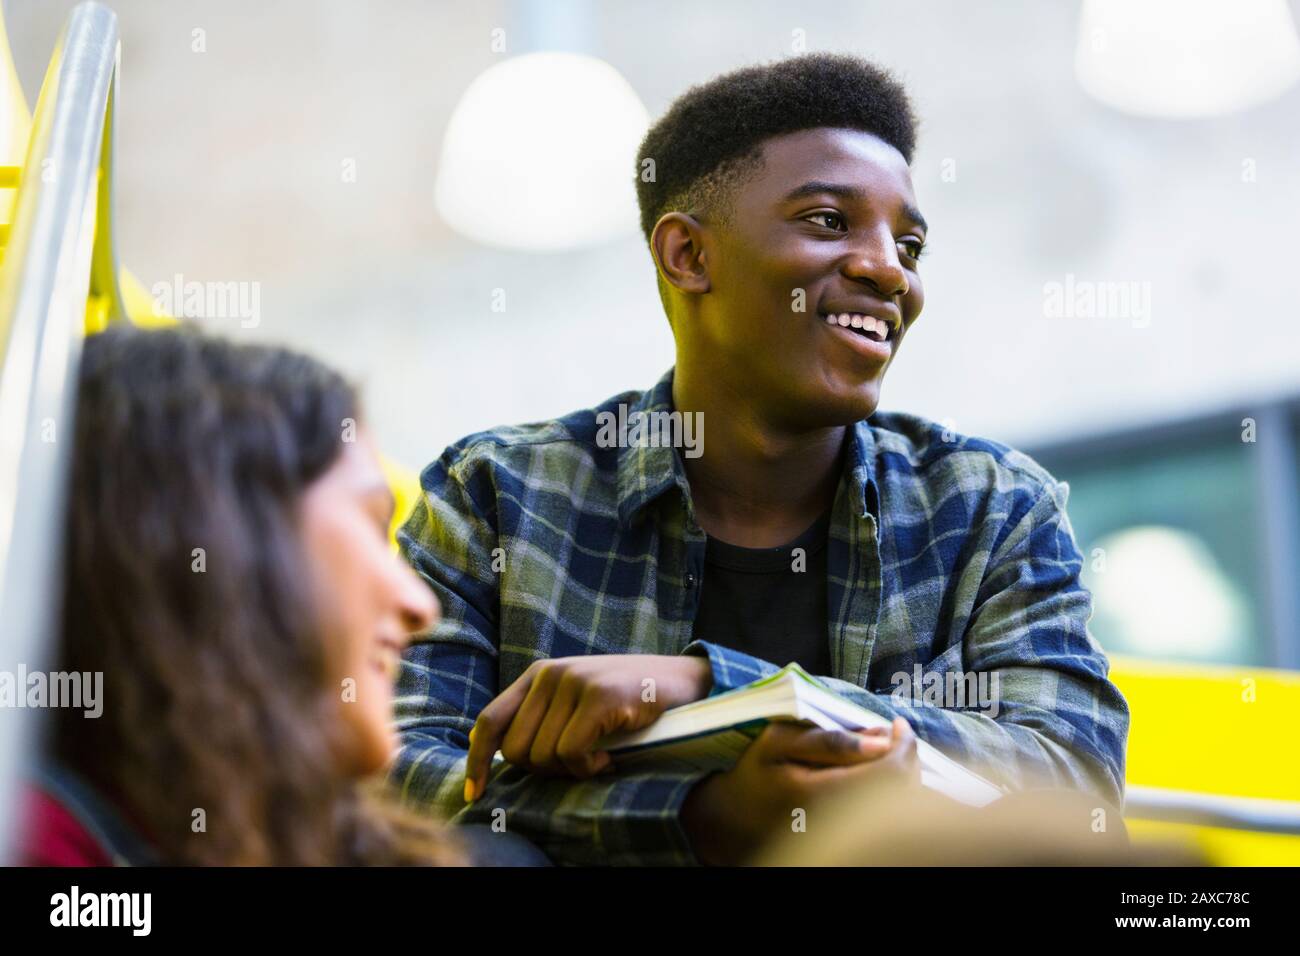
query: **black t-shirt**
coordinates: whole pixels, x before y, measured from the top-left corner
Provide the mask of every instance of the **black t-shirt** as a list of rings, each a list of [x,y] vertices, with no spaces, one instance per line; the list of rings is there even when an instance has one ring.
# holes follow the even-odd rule
[[[693,637],[735,649],[780,666],[795,661],[813,675],[831,674],[828,634],[826,545],[830,521],[830,511],[785,547],[758,549],[739,547],[711,537],[707,541],[703,579],[693,632]],[[803,562],[796,562],[798,547],[804,549]]]

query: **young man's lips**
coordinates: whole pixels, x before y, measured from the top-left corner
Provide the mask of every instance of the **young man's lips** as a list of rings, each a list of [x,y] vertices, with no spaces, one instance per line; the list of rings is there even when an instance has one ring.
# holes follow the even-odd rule
[[[872,299],[860,299],[831,303],[823,303],[817,313],[825,320],[830,316],[868,318],[885,324],[889,329],[888,338],[894,338],[902,326],[902,316],[898,305],[891,301]]]
[[[866,358],[882,361],[887,361],[892,354],[893,340],[879,341],[866,337],[851,327],[845,327],[823,321],[820,323],[828,333],[839,339],[847,346]]]

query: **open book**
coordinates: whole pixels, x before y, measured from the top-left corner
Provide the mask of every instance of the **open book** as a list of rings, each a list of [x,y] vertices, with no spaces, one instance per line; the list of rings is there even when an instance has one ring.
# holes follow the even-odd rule
[[[769,720],[805,720],[825,729],[857,729],[890,726],[890,721],[834,693],[793,662],[771,676],[719,695],[668,710],[646,729],[607,736],[596,747],[607,751],[620,767],[665,763],[701,769],[728,769]],[[1000,797],[1004,791],[920,739],[917,743],[922,783],[963,803],[981,807]]]

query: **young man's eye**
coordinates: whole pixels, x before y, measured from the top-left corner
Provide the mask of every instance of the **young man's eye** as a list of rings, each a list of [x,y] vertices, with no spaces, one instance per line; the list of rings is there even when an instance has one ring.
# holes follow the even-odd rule
[[[913,239],[907,239],[899,241],[899,246],[904,249],[904,254],[914,260],[919,260],[925,252],[925,246],[921,241]]]
[[[817,212],[805,217],[806,221],[816,222],[836,231],[843,231],[844,222],[843,218],[840,214],[832,212]]]

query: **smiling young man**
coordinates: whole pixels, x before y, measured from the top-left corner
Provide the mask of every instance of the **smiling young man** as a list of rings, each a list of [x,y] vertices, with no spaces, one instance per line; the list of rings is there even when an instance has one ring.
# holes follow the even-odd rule
[[[503,823],[563,863],[727,863],[745,860],[791,813],[848,782],[916,774],[915,735],[1013,789],[1045,784],[1084,789],[1115,805],[1121,798],[1128,711],[1086,626],[1091,608],[1060,485],[1030,458],[1001,444],[953,434],[913,415],[877,412],[883,378],[923,308],[920,260],[928,232],[911,186],[914,122],[905,92],[889,75],[852,56],[810,55],[734,72],[688,91],[648,133],[638,154],[638,190],[644,228],[676,345],[676,366],[648,392],[624,394],[556,421],[478,433],[450,447],[422,476],[424,499],[398,538],[408,558],[434,589],[444,609],[440,626],[408,650],[399,684],[398,721],[403,747],[393,774],[408,800],[465,822]],[[795,660],[846,696],[894,721],[890,735],[857,735],[773,724],[726,773],[618,772],[593,745],[605,732],[648,725],[667,708],[742,685]],[[676,412],[704,422],[703,443],[689,454],[655,441],[608,442],[610,416]],[[900,675],[925,683],[980,674],[997,690],[996,707],[981,711],[919,704],[898,692]]]

